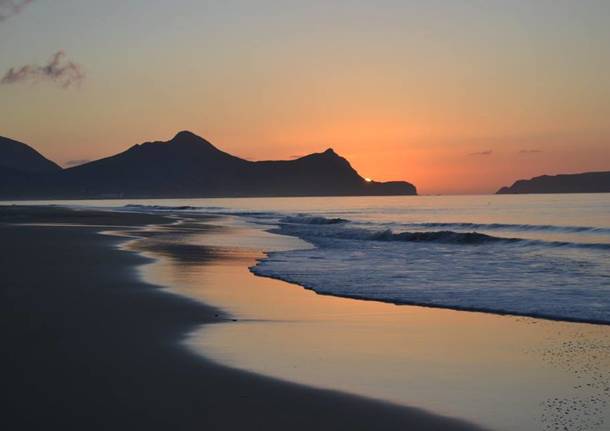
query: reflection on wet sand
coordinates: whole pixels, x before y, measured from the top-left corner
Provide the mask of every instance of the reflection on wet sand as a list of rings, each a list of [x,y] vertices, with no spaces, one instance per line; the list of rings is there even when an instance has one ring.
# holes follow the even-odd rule
[[[187,345],[204,356],[228,365],[287,380],[325,388],[331,388],[419,407],[443,414],[467,419],[495,429],[514,430],[549,429],[592,430],[601,429],[610,422],[610,327],[408,306],[322,296],[284,282],[252,276],[248,269],[262,254],[259,250],[306,246],[300,241],[267,233],[253,227],[237,225],[230,219],[213,221],[222,228],[173,232],[178,226],[160,228],[159,234],[135,245],[162,259],[143,268],[144,277],[163,285],[172,286],[175,292],[192,297],[227,311],[237,321],[203,327],[188,336]]]

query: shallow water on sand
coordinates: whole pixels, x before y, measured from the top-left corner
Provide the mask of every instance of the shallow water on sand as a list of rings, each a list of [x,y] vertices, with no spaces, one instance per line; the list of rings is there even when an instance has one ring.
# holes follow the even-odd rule
[[[321,293],[399,303],[427,305],[568,320],[610,323],[610,194],[538,195],[346,197],[152,200],[69,202],[73,205],[111,206],[126,211],[231,214],[252,225],[299,238],[314,246],[299,250],[280,250],[271,254],[254,269],[257,274],[277,278],[302,285]],[[274,250],[262,241],[258,244],[262,250]]]
[[[214,257],[203,263],[183,253],[157,255],[158,261],[142,268],[144,278],[171,287],[173,291],[227,310],[237,321],[214,325],[207,325],[189,335],[184,341],[187,346],[205,357],[226,365],[312,386],[339,390],[425,409],[437,413],[465,419],[497,430],[604,430],[610,422],[610,326],[605,326],[407,306],[323,296],[281,281],[253,276],[248,269],[261,256],[260,244],[271,250],[312,247],[298,239],[269,233],[238,218],[228,217],[213,222],[220,227],[201,234],[169,235],[165,241],[208,247]]]

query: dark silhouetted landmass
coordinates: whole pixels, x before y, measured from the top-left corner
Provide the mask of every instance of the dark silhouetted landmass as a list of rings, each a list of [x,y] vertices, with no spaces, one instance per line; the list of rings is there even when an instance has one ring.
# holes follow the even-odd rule
[[[46,158],[29,146],[23,143],[4,137],[0,137],[0,170],[5,171],[9,171],[17,173],[34,174],[44,174],[57,172],[61,171],[61,167]]]
[[[509,187],[502,187],[496,194],[523,194],[546,193],[601,193],[610,192],[610,172],[589,172],[591,173],[570,174],[566,174],[551,176],[546,175],[540,176],[527,180],[519,180]]]
[[[62,168],[53,162],[47,159],[31,147],[23,143],[4,137],[0,137],[0,197],[17,197],[21,196],[25,197],[29,196],[28,192],[36,190],[37,186],[44,183],[49,176],[55,178],[62,173]]]
[[[0,188],[0,197],[13,199],[32,198],[164,198],[215,197],[373,195],[414,195],[417,191],[412,184],[405,182],[368,182],[351,167],[348,161],[335,153],[332,149],[287,161],[248,161],[223,152],[204,139],[184,130],[167,142],[149,142],[134,146],[116,155],[49,174],[42,178],[29,175],[13,178]]]

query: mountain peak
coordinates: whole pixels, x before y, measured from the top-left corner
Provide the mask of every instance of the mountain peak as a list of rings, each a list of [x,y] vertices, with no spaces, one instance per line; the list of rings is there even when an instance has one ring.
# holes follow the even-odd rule
[[[333,150],[334,149],[329,147],[329,148],[324,151],[323,154],[331,156],[337,156],[337,153]]]
[[[168,143],[186,144],[197,143],[203,143],[208,145],[212,145],[208,141],[201,137],[187,130],[179,131]]]
[[[185,139],[190,138],[188,139],[197,138],[201,139],[200,137],[191,132],[187,130],[182,130],[177,133],[173,139],[173,140],[180,139]]]

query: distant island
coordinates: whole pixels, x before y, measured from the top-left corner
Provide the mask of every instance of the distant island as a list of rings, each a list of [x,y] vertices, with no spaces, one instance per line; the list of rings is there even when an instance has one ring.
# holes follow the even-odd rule
[[[610,171],[605,172],[594,172],[575,174],[565,174],[552,176],[546,175],[540,176],[527,180],[519,180],[509,187],[503,187],[497,191],[497,194],[523,194],[546,193],[605,193],[610,192]]]
[[[346,159],[335,153],[332,149],[287,161],[248,161],[223,152],[204,139],[188,131],[182,131],[169,141],[138,144],[119,154],[66,169],[61,168],[24,143],[0,137],[0,199],[65,199],[240,197],[307,196],[409,195],[417,195],[416,186],[404,181],[380,182],[366,180],[357,173]]]

